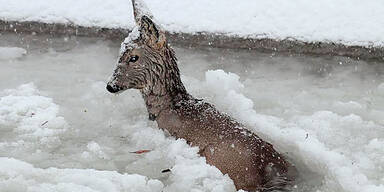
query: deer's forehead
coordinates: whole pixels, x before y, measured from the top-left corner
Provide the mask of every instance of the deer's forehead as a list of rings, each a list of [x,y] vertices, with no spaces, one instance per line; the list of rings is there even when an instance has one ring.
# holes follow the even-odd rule
[[[130,57],[131,56],[138,55],[136,56],[141,56],[141,49],[139,48],[136,48],[132,49],[128,49],[123,53],[121,54],[120,58],[122,58],[126,59]]]
[[[130,42],[132,43],[127,43],[123,42],[121,45],[120,52],[120,57],[121,57],[125,55],[129,54],[133,52],[140,47],[138,43]]]
[[[120,51],[120,55],[122,55],[126,52],[134,49],[139,47],[140,41],[140,32],[137,26],[133,28],[133,29],[121,44]]]

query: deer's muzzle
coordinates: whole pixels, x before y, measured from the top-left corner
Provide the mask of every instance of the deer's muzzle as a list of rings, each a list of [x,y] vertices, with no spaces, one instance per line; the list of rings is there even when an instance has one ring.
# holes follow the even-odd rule
[[[109,83],[106,87],[107,90],[111,93],[116,93],[122,90],[122,88],[115,85],[113,86],[112,87]]]

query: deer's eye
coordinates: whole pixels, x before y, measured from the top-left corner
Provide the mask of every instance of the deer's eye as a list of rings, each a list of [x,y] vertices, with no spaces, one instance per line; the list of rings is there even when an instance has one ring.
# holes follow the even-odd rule
[[[129,60],[129,62],[136,62],[138,60],[139,56],[135,55],[133,56],[131,56]]]

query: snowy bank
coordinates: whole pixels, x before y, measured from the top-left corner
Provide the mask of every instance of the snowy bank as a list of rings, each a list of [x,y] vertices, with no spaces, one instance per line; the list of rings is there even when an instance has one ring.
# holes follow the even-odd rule
[[[328,54],[329,53],[338,52],[342,55],[351,56],[355,50],[348,50],[349,54],[343,49],[333,46],[335,50],[328,50],[330,45],[358,46],[365,48],[373,47],[381,49],[384,45],[384,25],[383,21],[384,4],[379,0],[362,1],[354,0],[346,0],[334,1],[330,0],[314,1],[293,0],[288,2],[283,0],[266,1],[262,0],[245,0],[241,1],[227,0],[215,0],[211,1],[195,0],[180,1],[176,0],[146,0],[146,2],[160,24],[169,32],[173,34],[219,34],[221,39],[226,38],[251,39],[262,45],[252,47],[252,41],[246,43],[242,48],[261,48],[286,52],[310,53],[315,52]],[[39,0],[31,2],[27,0],[16,0],[12,1],[0,0],[0,20],[9,21],[69,24],[74,26],[93,27],[130,30],[133,26],[133,16],[130,0],[120,0],[102,1],[98,0],[76,1],[72,0],[64,1],[49,1]],[[359,49],[361,57],[376,50],[369,50]],[[209,38],[207,44],[214,45],[220,43],[220,39],[215,41]],[[241,46],[245,42],[238,40],[231,47]],[[223,47],[231,41],[227,40],[216,47]],[[304,51],[299,47],[309,43]],[[383,59],[384,53],[376,57]],[[266,40],[261,42],[256,40]]]
[[[185,1],[173,0],[145,0],[147,4],[157,19],[167,31],[173,32],[192,33],[200,32],[221,33],[244,37],[281,39],[293,38],[307,42],[316,41],[342,43],[347,45],[384,46],[384,26],[383,19],[384,5],[381,0],[360,1],[356,0],[344,0],[334,1],[330,0],[314,1],[293,0],[288,2],[284,0],[265,1],[261,0],[244,0],[240,1],[230,0],[213,0],[209,1],[199,0],[189,0]],[[130,0],[112,0],[108,1],[96,0],[77,1],[73,0],[64,1],[56,0],[51,1],[37,0],[32,2],[28,0],[0,0],[0,19],[16,21],[38,21],[46,23],[64,23],[90,27],[123,28],[131,29],[133,25],[133,16]]]

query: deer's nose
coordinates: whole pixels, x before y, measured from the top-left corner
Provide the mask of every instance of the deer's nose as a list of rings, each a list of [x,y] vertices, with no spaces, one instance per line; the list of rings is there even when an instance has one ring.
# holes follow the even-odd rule
[[[118,87],[114,86],[112,86],[108,84],[106,88],[110,93],[115,93],[119,91],[120,89]]]

